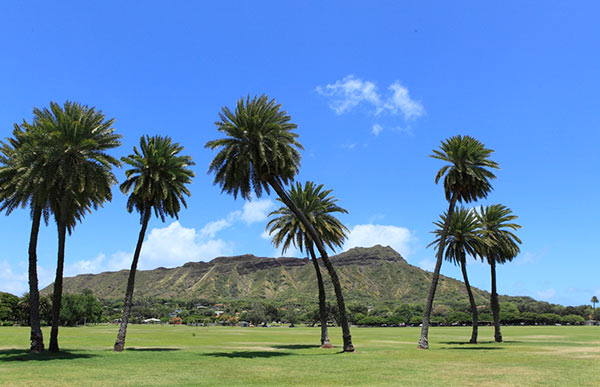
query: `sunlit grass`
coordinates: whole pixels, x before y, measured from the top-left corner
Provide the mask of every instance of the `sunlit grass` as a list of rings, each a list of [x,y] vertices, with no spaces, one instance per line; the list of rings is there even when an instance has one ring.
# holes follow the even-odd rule
[[[46,353],[35,355],[27,353],[28,327],[0,327],[0,385],[191,385],[490,385],[597,385],[600,378],[600,327],[503,327],[506,343],[497,344],[492,341],[492,327],[480,327],[480,343],[476,345],[466,344],[470,335],[469,327],[433,327],[430,333],[431,349],[426,351],[416,349],[420,328],[354,328],[351,333],[358,352],[350,354],[340,353],[341,338],[337,328],[330,328],[332,341],[339,346],[331,350],[318,347],[319,328],[246,328],[131,325],[128,331],[126,352],[115,354],[111,350],[119,327],[103,325],[73,328],[61,328],[60,341],[63,352],[57,355]],[[49,330],[44,330],[45,338],[49,337]]]

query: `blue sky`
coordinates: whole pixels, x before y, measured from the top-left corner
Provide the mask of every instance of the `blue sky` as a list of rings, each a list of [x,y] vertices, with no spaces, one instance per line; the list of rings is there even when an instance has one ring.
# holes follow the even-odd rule
[[[496,151],[493,157],[501,166],[488,199],[476,204],[504,203],[519,216],[522,252],[513,262],[498,269],[499,292],[572,305],[588,303],[593,294],[600,295],[600,262],[594,240],[598,241],[599,196],[600,85],[597,17],[600,7],[596,2],[513,2],[339,2],[236,2],[208,4],[148,2],[134,4],[73,2],[4,4],[0,16],[0,40],[3,54],[0,60],[0,138],[9,137],[14,123],[32,117],[32,109],[69,99],[96,107],[116,120],[115,129],[123,135],[123,146],[113,152],[115,156],[127,155],[143,134],[171,135],[196,162],[188,209],[181,212],[179,221],[152,219],[142,254],[140,268],[173,267],[194,260],[209,260],[219,255],[252,254],[260,256],[279,255],[264,233],[267,213],[276,207],[274,197],[264,197],[248,203],[221,194],[206,171],[214,154],[203,145],[219,136],[213,124],[221,107],[233,105],[239,97],[264,93],[280,102],[298,125],[299,140],[305,147],[298,181],[312,180],[331,189],[350,214],[340,217],[352,232],[344,249],[378,243],[396,248],[411,264],[432,269],[434,250],[425,248],[431,240],[432,223],[447,207],[441,186],[434,185],[435,174],[442,164],[428,156],[447,136],[469,133]],[[85,218],[67,241],[66,275],[128,268],[139,230],[139,216],[125,212],[126,199],[115,186],[113,201]],[[21,210],[0,219],[4,244],[0,256],[0,290],[19,294],[27,290],[27,246],[30,228],[29,211]],[[41,229],[38,253],[42,286],[53,281],[56,255],[56,228],[53,223]],[[489,268],[472,260],[469,266],[471,283],[489,290]],[[445,262],[441,273],[460,279],[459,270]],[[121,182],[125,176],[121,169],[116,173]]]

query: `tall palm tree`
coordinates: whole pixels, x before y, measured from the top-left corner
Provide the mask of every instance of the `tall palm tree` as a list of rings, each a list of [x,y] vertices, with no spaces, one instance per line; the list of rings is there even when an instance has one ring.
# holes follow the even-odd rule
[[[517,218],[508,207],[501,204],[483,206],[477,214],[481,225],[482,235],[486,241],[482,256],[486,258],[491,267],[491,297],[490,302],[494,323],[494,337],[496,342],[502,342],[499,313],[500,310],[496,286],[496,264],[502,264],[515,258],[521,250],[518,245],[522,242],[513,232],[522,227],[512,222]]]
[[[49,351],[59,352],[58,339],[59,317],[61,306],[66,233],[71,233],[77,222],[82,220],[85,213],[102,206],[104,202],[112,200],[111,187],[117,181],[112,171],[112,166],[120,166],[120,162],[106,152],[120,145],[120,135],[114,133],[113,119],[106,119],[102,112],[84,105],[67,101],[63,107],[54,102],[50,102],[50,108],[34,109],[34,122],[45,134],[40,146],[44,150],[42,167],[44,175],[47,180],[46,186],[49,193],[48,202],[56,221],[58,232],[58,250],[56,275],[54,286],[52,309],[52,324]]]
[[[349,213],[335,203],[339,201],[329,194],[333,190],[323,190],[323,185],[317,186],[314,182],[307,181],[303,187],[299,182],[287,192],[290,199],[311,223],[325,244],[332,250],[343,245],[348,229],[331,213]],[[319,308],[321,324],[321,346],[327,348],[331,347],[327,327],[327,310],[325,289],[318,261],[314,251],[314,244],[303,225],[298,218],[286,205],[270,213],[274,218],[269,221],[266,228],[273,237],[273,242],[277,248],[281,245],[284,253],[291,245],[307,252],[310,256],[316,272],[319,296]]]
[[[482,251],[484,240],[480,233],[480,224],[474,211],[462,207],[455,211],[449,225],[446,242],[445,259],[461,267],[463,277],[469,300],[472,313],[472,335],[469,343],[477,344],[478,328],[478,317],[477,306],[468,279],[466,267],[466,254],[476,258]],[[438,245],[442,234],[447,215],[445,212],[440,218],[440,220],[434,223],[438,228],[432,232],[436,235],[436,239],[429,245]]]
[[[239,193],[245,199],[250,199],[252,192],[259,198],[264,190],[268,195],[271,188],[276,192],[283,203],[298,217],[317,248],[332,280],[340,313],[340,321],[343,333],[344,351],[354,352],[341,285],[335,269],[330,261],[323,242],[315,229],[306,217],[291,200],[282,186],[292,182],[299,169],[300,157],[299,150],[304,149],[297,139],[298,135],[292,131],[298,126],[290,121],[291,117],[273,100],[269,100],[265,94],[259,97],[239,99],[234,112],[224,106],[219,114],[220,119],[216,124],[219,131],[225,134],[225,138],[210,141],[205,144],[207,148],[219,150],[209,167],[209,173],[215,172],[214,183],[220,185],[223,191],[233,195],[235,199]]]
[[[39,143],[44,134],[35,126],[24,121],[21,125],[15,124],[12,138],[8,138],[6,142],[0,143],[0,210],[5,210],[7,216],[16,208],[30,206],[32,222],[28,252],[29,258],[29,303],[30,337],[30,352],[40,352],[44,350],[43,336],[40,321],[40,301],[37,271],[37,242],[42,215],[47,225],[49,216],[48,193],[45,187],[46,177],[43,172],[43,152],[48,150],[40,148]]]
[[[591,299],[590,301],[593,305],[593,309],[595,312],[595,304],[599,302],[597,297],[594,295]]]
[[[184,148],[177,143],[173,143],[170,137],[155,136],[151,137],[146,136],[140,139],[140,151],[134,146],[134,154],[122,158],[123,162],[133,168],[126,170],[126,179],[120,186],[121,191],[126,194],[131,192],[127,202],[127,209],[130,213],[134,210],[140,213],[141,228],[136,246],[128,279],[120,328],[114,346],[114,351],[123,351],[125,344],[126,332],[131,310],[136,271],[147,227],[152,211],[164,222],[166,216],[177,218],[182,205],[187,207],[184,195],[190,196],[190,192],[186,185],[190,183],[195,174],[188,167],[194,165],[190,156],[180,156],[179,154]]]
[[[498,167],[497,163],[488,158],[494,150],[488,149],[480,142],[472,137],[457,135],[442,142],[439,150],[434,150],[432,157],[448,163],[438,171],[435,179],[436,185],[443,176],[445,196],[449,204],[445,221],[439,239],[436,263],[428,296],[424,311],[422,328],[418,348],[428,349],[428,333],[433,302],[441,268],[449,223],[452,218],[455,206],[457,201],[467,203],[487,196],[492,187],[490,182],[495,176],[489,169]]]

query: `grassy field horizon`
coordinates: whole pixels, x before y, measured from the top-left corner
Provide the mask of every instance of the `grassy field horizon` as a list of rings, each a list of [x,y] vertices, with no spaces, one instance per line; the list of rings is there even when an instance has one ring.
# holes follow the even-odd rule
[[[480,327],[479,344],[467,344],[471,327],[431,327],[429,350],[418,350],[416,346],[420,328],[353,328],[352,333],[357,353],[341,353],[341,336],[338,328],[329,328],[335,349],[319,349],[319,329],[302,327],[243,328],[235,327],[206,327],[129,325],[125,353],[115,353],[111,350],[119,327],[114,325],[96,325],[84,327],[60,328],[61,354],[29,354],[27,350],[29,331],[28,327],[0,327],[0,385],[7,385],[192,385],[465,385],[597,385],[600,378],[600,331],[598,327],[573,326],[503,327],[504,343],[493,343],[493,327]],[[49,329],[44,329],[45,339],[49,338]]]

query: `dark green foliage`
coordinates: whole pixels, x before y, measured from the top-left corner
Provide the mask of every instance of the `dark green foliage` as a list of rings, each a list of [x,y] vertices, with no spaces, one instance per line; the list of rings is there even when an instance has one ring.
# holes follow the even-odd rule
[[[153,209],[156,215],[164,222],[166,216],[177,218],[182,205],[186,208],[185,195],[189,197],[190,193],[186,185],[190,183],[194,173],[187,167],[195,165],[190,156],[177,155],[183,150],[183,146],[172,142],[171,137],[155,136],[151,137],[147,136],[140,138],[140,149],[134,147],[134,153],[122,158],[123,162],[132,168],[126,170],[126,179],[119,187],[124,194],[130,194],[127,203],[127,209],[130,213],[135,209],[142,218],[147,207]]]
[[[16,296],[9,293],[0,292],[0,321],[8,321],[15,322],[19,320],[20,315],[18,305],[19,307],[19,297]]]
[[[457,195],[457,200],[466,203],[482,198],[485,198],[492,188],[490,180],[496,177],[489,169],[491,168],[498,169],[498,164],[488,158],[494,151],[486,148],[483,144],[472,137],[457,135],[442,142],[439,150],[433,150],[431,157],[447,162],[449,164],[441,168],[438,172],[435,179],[436,184],[443,176],[446,199],[450,201],[453,194]]]
[[[445,259],[457,265],[464,263],[467,255],[476,258],[484,249],[485,241],[481,234],[480,224],[474,211],[467,208],[461,207],[453,213],[447,233],[445,251]],[[440,216],[440,220],[434,223],[437,227],[433,232],[436,238],[429,246],[435,245],[438,249],[447,215],[447,211],[444,214]]]
[[[514,222],[518,217],[512,214],[512,211],[507,207],[501,204],[495,204],[482,207],[477,215],[481,223],[482,235],[486,242],[484,245],[485,249],[483,251],[482,258],[485,257],[489,262],[494,261],[499,264],[502,264],[513,259],[520,251],[518,244],[522,241],[512,232],[522,227]]]
[[[102,317],[102,306],[98,300],[89,289],[80,294],[67,294],[63,296],[60,315],[61,326],[70,326],[83,324],[100,322]]]
[[[324,190],[322,185],[318,185],[308,180],[304,185],[297,183],[288,191],[288,196],[305,215],[327,246],[333,250],[337,247],[341,247],[346,237],[348,230],[332,213],[338,213],[347,214],[347,210],[338,206],[336,197],[330,196],[332,190]],[[273,236],[273,243],[278,248],[281,244],[283,253],[292,245],[302,250],[306,249],[307,253],[315,245],[299,219],[287,206],[284,205],[277,210],[270,213],[268,217],[273,217],[266,226],[269,234]],[[283,204],[282,199],[276,199]]]
[[[539,322],[543,324],[553,324],[560,323],[561,321],[561,316],[558,315],[553,313],[545,313],[538,316]]]
[[[446,321],[450,324],[469,324],[471,321],[471,316],[468,314],[464,312],[459,311],[455,311],[451,313],[450,313]]]
[[[219,121],[215,123],[219,131],[228,137],[205,143],[207,148],[220,150],[209,166],[209,173],[215,173],[214,183],[221,186],[222,191],[237,197],[238,193],[245,199],[250,199],[252,193],[261,198],[263,190],[270,193],[269,178],[274,178],[285,185],[293,181],[298,170],[301,157],[298,151],[304,148],[297,140],[298,134],[292,132],[297,128],[296,124],[290,122],[291,118],[273,99],[269,100],[265,94],[259,97],[238,99],[234,113],[227,107],[223,107],[219,115]]]
[[[561,317],[561,323],[563,324],[578,325],[582,325],[585,321],[585,320],[582,316],[573,314],[571,314]]]

